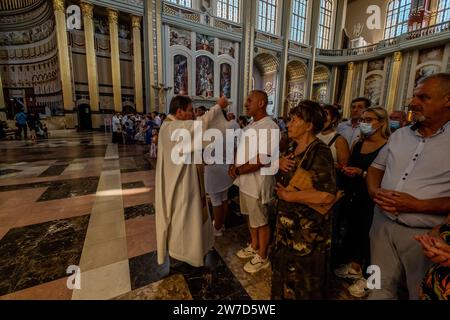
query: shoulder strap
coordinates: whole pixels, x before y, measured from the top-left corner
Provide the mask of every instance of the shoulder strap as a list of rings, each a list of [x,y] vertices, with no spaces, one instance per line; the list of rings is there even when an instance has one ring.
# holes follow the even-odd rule
[[[336,133],[334,137],[332,139],[328,144],[328,147],[331,147],[341,135],[338,133]]]

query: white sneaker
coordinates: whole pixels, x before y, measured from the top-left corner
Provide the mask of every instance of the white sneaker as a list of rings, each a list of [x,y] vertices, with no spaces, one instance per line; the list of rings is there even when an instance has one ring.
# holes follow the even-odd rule
[[[237,252],[236,254],[239,258],[243,259],[252,258],[256,255],[257,255],[257,251],[252,248],[251,244],[249,244],[248,247],[242,249]]]
[[[350,294],[355,297],[362,298],[366,296],[369,292],[369,290],[367,287],[367,280],[363,278],[358,280],[348,288]]]
[[[215,223],[213,220],[213,233],[215,237],[218,237],[223,236],[223,232],[225,231],[225,226],[223,225],[218,231],[215,227]]]
[[[258,254],[256,254],[251,261],[247,262],[244,267],[244,270],[249,273],[255,273],[265,268],[269,267],[270,263],[268,258],[264,259]]]
[[[344,265],[339,268],[334,270],[335,275],[341,278],[352,279],[360,279],[364,276],[362,276],[362,271],[357,271],[352,268],[351,263],[347,263],[349,264]]]

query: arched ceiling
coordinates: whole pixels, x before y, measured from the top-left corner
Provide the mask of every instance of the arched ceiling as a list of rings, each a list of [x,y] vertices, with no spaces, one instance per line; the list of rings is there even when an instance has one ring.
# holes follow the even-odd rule
[[[256,67],[260,72],[262,74],[266,74],[270,73],[275,72],[278,70],[278,60],[273,55],[266,53],[261,53],[254,58],[254,63]]]
[[[314,77],[313,82],[321,82],[328,81],[329,75],[328,69],[324,66],[317,66],[314,71]]]
[[[296,60],[289,62],[287,66],[287,78],[290,80],[298,80],[296,79],[306,78],[307,74],[306,68],[305,64],[297,60]]]
[[[1,0],[0,3],[0,14],[5,15],[18,14],[23,13],[29,10],[34,9],[47,0]]]

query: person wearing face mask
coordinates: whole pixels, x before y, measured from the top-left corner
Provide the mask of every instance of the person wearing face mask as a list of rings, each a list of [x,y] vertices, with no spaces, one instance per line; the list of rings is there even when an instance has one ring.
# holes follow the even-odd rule
[[[366,285],[366,281],[363,270],[370,265],[370,244],[369,233],[373,217],[374,204],[369,195],[366,183],[367,170],[380,151],[386,144],[390,134],[388,115],[385,109],[381,107],[373,107],[364,111],[360,120],[360,127],[362,138],[353,145],[348,167],[343,167],[342,171],[346,178],[344,182],[346,196],[342,206],[343,211],[347,216],[347,227],[346,234],[344,238],[344,253],[349,262],[334,271],[337,276],[342,278],[355,279],[355,283],[348,288],[351,295],[358,297],[364,297],[368,292]]]
[[[390,115],[389,117],[390,129],[392,133],[406,125],[406,116],[404,112],[402,111],[393,111]]]

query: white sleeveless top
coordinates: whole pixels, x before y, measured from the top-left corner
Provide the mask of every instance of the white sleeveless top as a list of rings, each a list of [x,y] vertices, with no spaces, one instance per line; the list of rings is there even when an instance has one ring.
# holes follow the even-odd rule
[[[335,131],[324,136],[321,132],[317,135],[317,139],[318,138],[327,145],[328,145],[335,136],[338,133]],[[334,141],[330,148],[335,163],[337,163],[337,152],[335,144],[336,144],[336,141]]]

